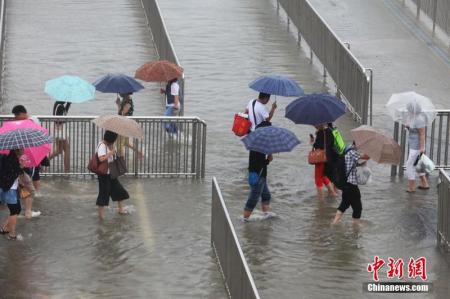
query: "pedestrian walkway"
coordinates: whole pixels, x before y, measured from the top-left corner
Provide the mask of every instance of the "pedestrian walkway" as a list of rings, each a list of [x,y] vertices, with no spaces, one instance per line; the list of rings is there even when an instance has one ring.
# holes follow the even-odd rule
[[[111,1],[104,0],[94,1],[52,0],[39,1],[15,0],[6,2],[6,36],[3,79],[3,89],[1,109],[3,114],[9,114],[13,105],[24,104],[32,115],[48,115],[52,113],[53,102],[44,91],[45,81],[64,74],[77,75],[91,83],[107,73],[124,73],[133,77],[136,69],[144,63],[157,58],[155,50],[140,1],[129,1],[125,0]],[[134,95],[135,115],[163,115],[164,109],[163,99],[159,94],[159,83],[145,83],[146,89]],[[79,105],[72,105],[69,115],[88,115],[104,113],[116,113],[115,94],[104,94],[97,92],[95,101]]]
[[[374,69],[374,124],[388,129],[392,128],[390,119],[384,112],[384,106],[392,93],[407,91],[413,90],[430,98],[438,109],[450,109],[450,103],[448,97],[450,90],[450,54],[445,46],[441,45],[410,11],[402,6],[402,1],[396,0],[370,1],[351,0],[329,1],[311,0],[312,4],[342,40],[350,43],[352,51],[364,66]]]

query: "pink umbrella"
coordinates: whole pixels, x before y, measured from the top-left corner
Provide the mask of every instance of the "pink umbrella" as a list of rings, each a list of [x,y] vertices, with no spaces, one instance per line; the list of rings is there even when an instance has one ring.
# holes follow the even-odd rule
[[[39,166],[41,162],[50,152],[52,148],[52,144],[45,144],[40,146],[29,148],[24,149],[24,154],[28,157],[27,162],[27,167],[35,167]],[[2,127],[0,127],[0,134],[19,129],[33,128],[44,132],[48,134],[48,130],[40,125],[35,123],[32,119],[27,119],[25,120],[20,120],[4,122]],[[10,151],[4,150],[0,152],[0,154],[8,154]]]

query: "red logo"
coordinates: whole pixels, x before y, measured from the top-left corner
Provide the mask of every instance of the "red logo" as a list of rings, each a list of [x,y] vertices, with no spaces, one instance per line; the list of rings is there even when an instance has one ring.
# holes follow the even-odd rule
[[[387,278],[390,279],[395,279],[393,278],[402,279],[404,276],[404,268],[405,264],[402,258],[395,259],[390,257],[388,259],[388,263],[386,264],[385,260],[375,255],[373,263],[368,264],[367,271],[373,275],[373,280],[377,282],[379,281],[379,271],[387,264]],[[414,279],[419,278],[425,281],[427,280],[426,267],[426,257],[420,257],[415,259],[411,257],[408,264],[408,278]]]

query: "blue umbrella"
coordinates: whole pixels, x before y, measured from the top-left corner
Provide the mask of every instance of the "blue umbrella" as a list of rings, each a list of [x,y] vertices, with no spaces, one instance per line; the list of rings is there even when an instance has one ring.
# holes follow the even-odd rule
[[[77,103],[81,103],[95,98],[95,87],[91,84],[84,80],[76,76],[65,75],[46,81],[45,88],[45,92],[57,101],[72,102]]]
[[[284,152],[290,152],[296,146],[301,143],[300,142],[294,133],[287,129],[271,126],[259,128],[249,134],[244,138],[242,140],[248,150],[256,151],[267,155],[275,153]]]
[[[260,77],[259,77],[250,83],[249,86],[252,89],[261,92],[273,95],[286,96],[286,97],[295,96],[300,96],[304,94],[303,89],[293,80],[289,78],[283,76],[277,75],[265,75]]]
[[[309,94],[299,98],[290,103],[286,108],[285,117],[297,124],[303,124],[316,125],[335,121],[335,120],[346,113],[346,105],[339,99],[333,95],[322,93],[315,93],[313,94]]]
[[[108,74],[97,80],[93,84],[98,91],[105,93],[128,93],[137,92],[145,87],[133,78],[123,74]]]

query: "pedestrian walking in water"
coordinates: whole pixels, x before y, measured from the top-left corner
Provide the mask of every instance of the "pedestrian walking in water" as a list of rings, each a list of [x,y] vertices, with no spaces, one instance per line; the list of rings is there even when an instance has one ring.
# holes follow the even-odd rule
[[[38,197],[41,194],[39,192],[41,187],[40,178],[40,171],[41,167],[39,165],[35,167],[26,167],[22,170],[31,177],[35,191],[34,196]],[[17,105],[13,107],[12,111],[15,120],[25,120],[29,119],[34,122],[39,124],[39,120],[36,118],[30,118],[26,109],[23,105]],[[33,217],[37,217],[41,215],[41,211],[33,211],[32,209],[33,201],[33,197],[28,197],[23,199],[23,203],[25,208],[25,216],[28,220]]]
[[[56,148],[49,156],[50,160],[54,158],[59,155],[63,154],[63,159],[64,169],[65,173],[69,173],[70,169],[70,145],[68,139],[68,134],[63,121],[55,121],[54,125],[55,125],[54,133],[55,141],[54,143]],[[71,103],[69,102],[55,101],[53,109],[53,116],[66,116],[71,105]]]
[[[21,203],[18,195],[19,179],[19,175],[23,172],[19,163],[19,158],[23,152],[22,150],[11,150],[8,155],[2,155],[1,157],[2,161],[0,171],[0,201],[6,203],[9,209],[10,214],[0,229],[0,234],[7,235],[8,239],[13,240],[17,239],[16,227],[17,223],[17,218],[21,211]]]
[[[412,102],[407,105],[408,112],[412,114],[411,121],[406,127],[408,131],[408,136],[409,152],[408,159],[406,163],[406,174],[408,178],[408,187],[407,192],[412,193],[416,191],[416,175],[417,175],[415,167],[416,160],[423,154],[425,153],[425,130],[426,122],[423,115],[421,111],[420,105]],[[426,190],[430,188],[428,182],[427,178],[425,173],[419,173],[420,181],[419,189]]]
[[[29,219],[41,214],[38,210],[38,212],[32,211],[33,198],[35,195],[35,190],[32,179],[26,171],[23,171],[19,176],[19,197],[21,201],[25,202],[25,219]],[[26,168],[29,163],[29,159],[24,153],[19,159],[19,163],[21,168],[25,170]]]
[[[331,131],[325,124],[315,125],[316,129],[315,137],[310,133],[310,144],[312,144],[314,150],[324,150],[327,157],[327,162],[330,157],[330,162],[332,162],[332,157],[334,157],[333,148],[334,139]],[[321,163],[315,163],[315,171],[314,175],[315,179],[315,183],[319,200],[324,200],[323,187],[324,186],[327,188],[329,196],[336,197],[337,195],[329,178],[325,175],[326,161]]]
[[[254,131],[261,123],[265,122],[269,123],[273,117],[277,106],[276,101],[273,103],[270,111],[268,111],[265,105],[270,101],[270,94],[268,94],[261,92],[258,97],[258,99],[251,100],[248,104],[246,108],[245,112],[248,116],[252,124],[250,131]]]
[[[98,213],[100,220],[104,219],[104,214],[105,206],[108,206],[110,198],[118,203],[118,214],[127,214],[128,212],[123,205],[123,201],[129,198],[129,194],[124,188],[119,181],[118,178],[112,179],[109,173],[109,168],[106,175],[98,175],[99,191],[96,203],[98,207]],[[97,148],[97,155],[100,162],[107,163],[113,162],[114,156],[116,153],[114,146],[118,136],[116,133],[106,130],[103,139],[99,144]]]
[[[124,116],[133,116],[134,112],[134,104],[131,95],[134,93],[121,93],[119,94],[122,99],[118,98],[117,96],[116,103],[118,110],[118,114]]]
[[[161,94],[166,94],[166,107],[165,116],[177,116],[180,110],[180,95],[179,93],[180,89],[179,84],[177,78],[168,81],[165,89],[160,90]],[[167,123],[165,126],[166,132],[171,135],[176,134],[178,130],[177,126],[173,123]]]
[[[358,160],[361,159],[367,160],[370,158],[366,155],[361,156],[357,151],[355,144],[345,149],[342,163],[338,163],[339,171],[337,172],[341,173],[339,180],[342,182],[340,187],[342,191],[342,199],[332,223],[336,224],[340,222],[345,211],[351,206],[353,211],[352,216],[353,220],[353,224],[357,225],[360,221],[362,210],[361,194],[358,185],[357,172]]]

